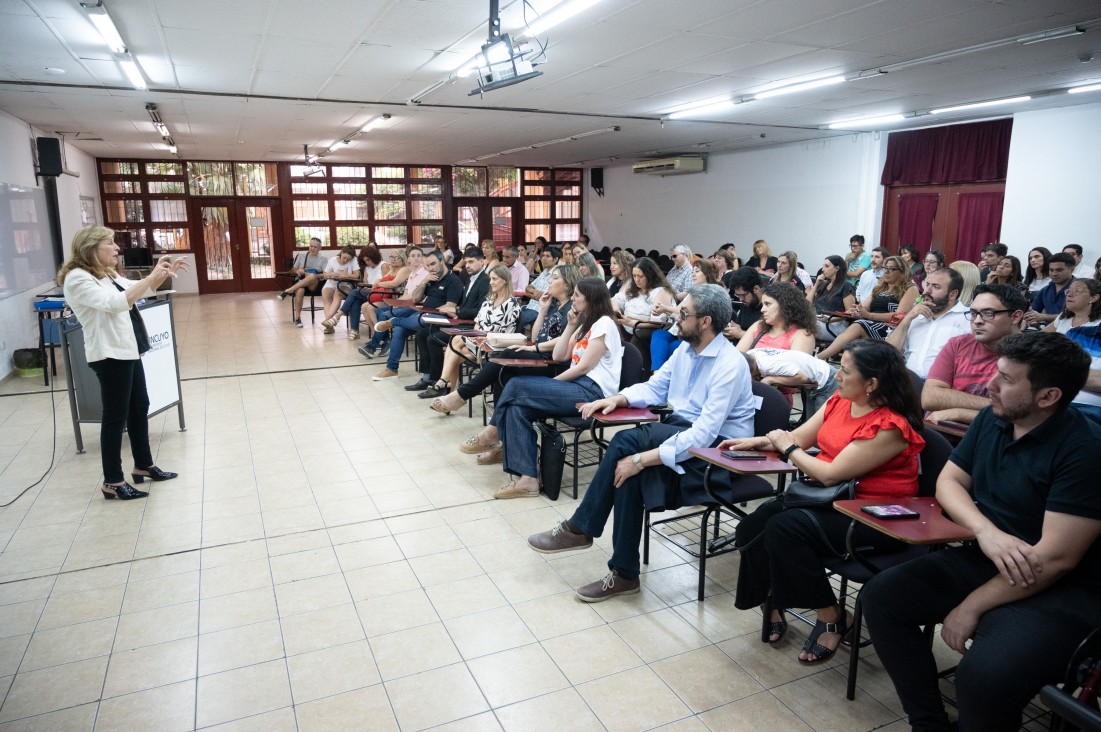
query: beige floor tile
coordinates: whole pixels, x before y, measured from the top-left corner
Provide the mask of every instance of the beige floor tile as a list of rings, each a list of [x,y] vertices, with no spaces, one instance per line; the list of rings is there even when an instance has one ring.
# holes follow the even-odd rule
[[[399,546],[392,536],[388,535],[361,540],[338,544],[334,542],[334,548],[339,559],[341,568],[346,572],[362,568],[399,561],[405,558]]]
[[[108,663],[107,657],[99,657],[60,666],[56,666],[17,675],[0,710],[0,722],[4,722],[54,711],[98,700],[100,695]]]
[[[114,644],[114,652],[117,652],[194,636],[199,632],[199,603],[191,602],[120,616]]]
[[[670,608],[660,610],[613,623],[612,628],[648,663],[709,645],[707,639]]]
[[[425,591],[439,616],[445,620],[508,605],[507,601],[489,577],[482,575],[427,587]]]
[[[812,728],[769,692],[761,692],[701,714],[698,718],[711,730],[721,730],[733,732],[756,732],[761,729],[761,720],[768,720],[769,732],[810,732]]]
[[[691,715],[690,711],[649,667],[640,667],[588,682],[576,688],[601,722],[611,732],[622,730],[633,730],[656,727]]]
[[[495,712],[505,732],[557,732],[563,728],[563,720],[568,720],[568,726],[571,732],[604,732],[605,728],[600,723],[576,690],[571,688],[530,699],[519,703],[496,709]]]
[[[286,652],[288,656],[309,652],[335,645],[361,640],[365,638],[360,618],[354,605],[348,604],[305,613],[280,619]]]
[[[162,732],[184,731],[194,729],[195,711],[195,683],[191,680],[122,696],[106,699],[101,702],[95,729],[100,732],[131,732],[135,730],[156,730]]]
[[[246,561],[261,560],[267,560],[267,550],[265,541],[247,541],[223,546],[203,548],[201,552],[201,568],[205,570],[215,567]]]
[[[199,596],[199,571],[169,575],[145,580],[127,582],[122,609],[122,613],[130,613],[197,600]]]
[[[295,706],[299,732],[328,732],[332,730],[342,730],[363,729],[366,719],[372,732],[395,732],[399,729],[385,691],[381,685],[376,685]]]
[[[654,663],[651,667],[693,712],[699,713],[765,690],[762,686],[725,654],[715,646],[708,646]]]
[[[398,722],[403,730],[420,730],[474,715],[489,710],[488,704],[464,663],[450,666],[386,682],[385,687]],[[434,689],[434,704],[424,704],[424,689]]]
[[[330,528],[326,531],[333,546],[372,539],[390,535],[390,530],[384,520],[374,520]]]
[[[540,696],[567,688],[570,684],[544,649],[538,644],[531,644],[471,660],[466,664],[492,708],[499,707]]]
[[[432,732],[502,732],[502,728],[493,712],[483,712],[483,713],[470,716],[456,720],[452,722],[437,726],[432,728]]]
[[[528,600],[558,594],[572,589],[550,565],[545,563],[492,572],[490,576],[503,594],[511,603],[518,603]]]
[[[15,674],[24,658],[24,654],[31,639],[30,633],[23,635],[0,638],[0,677],[9,677]]]
[[[544,647],[573,685],[578,685],[597,678],[608,676],[643,665],[642,659],[608,626],[601,626],[543,641]]]
[[[117,624],[117,618],[112,617],[48,630],[41,630],[33,635],[19,668],[22,673],[52,666],[56,666],[110,654]]]
[[[204,727],[287,707],[291,702],[286,663],[281,659],[199,678],[197,687],[196,716],[197,727]]]
[[[261,587],[255,589],[203,599],[200,604],[199,623],[199,633],[208,633],[277,618],[278,614],[273,587]]]
[[[845,699],[845,677],[829,669],[772,689],[772,694],[816,730],[837,731],[862,728],[871,729],[894,721],[900,716],[866,694],[858,694],[853,702]]]
[[[34,631],[42,614],[43,608],[47,605],[48,598],[40,598],[21,602],[0,605],[0,637],[7,637],[28,634]]]
[[[740,635],[759,634],[762,619],[759,611],[743,611],[734,607],[734,596],[730,592],[706,598],[706,602],[700,603],[694,600],[673,606],[674,611],[712,642],[718,643]]]
[[[567,592],[514,604],[514,609],[539,640],[543,640],[605,624],[592,605],[578,601],[575,592]]]
[[[270,561],[272,578],[276,585],[290,582],[294,582],[337,573],[341,572],[341,567],[337,560],[336,555],[331,545],[299,552],[272,557]]]
[[[439,619],[428,597],[422,589],[408,591],[365,600],[355,604],[368,636],[372,637],[438,621]]]
[[[275,557],[331,546],[331,542],[326,532],[320,528],[313,530],[305,530],[274,537],[270,536],[267,540],[268,553],[269,557]],[[269,511],[264,510],[265,522]]]
[[[356,601],[370,599],[417,589],[421,586],[415,574],[407,561],[401,560],[390,563],[365,567],[361,569],[343,572],[352,597]]]
[[[61,730],[68,732],[91,732],[95,724],[99,705],[98,701],[1,724],[0,732],[57,732]]]
[[[264,558],[203,569],[200,576],[200,597],[204,599],[253,589],[270,588],[273,584],[268,558]]]
[[[796,626],[794,622],[785,641],[775,648],[761,642],[759,634],[749,634],[737,637],[717,645],[721,649],[766,688],[770,689],[811,674],[822,669],[800,665],[797,656],[806,636],[796,635]]]
[[[206,732],[298,732],[298,727],[293,707],[285,707],[274,711],[260,714],[205,728]]]
[[[381,679],[373,657],[371,648],[366,641],[358,641],[290,657],[287,661],[293,699],[296,705],[377,684]]]
[[[284,654],[281,626],[277,620],[270,620],[248,625],[239,626],[225,630],[200,635],[198,639],[198,675],[204,676],[246,666],[282,658]]]
[[[58,595],[80,592],[124,584],[128,581],[130,573],[130,565],[125,562],[114,565],[59,574],[53,589],[53,594]]]
[[[371,637],[371,647],[383,680],[389,680],[456,663],[462,659],[453,641],[442,623],[433,623],[401,631]]]
[[[534,636],[516,613],[511,607],[502,607],[447,620],[445,625],[464,659],[470,659],[495,653],[512,648],[529,644],[536,640]]]
[[[40,630],[65,626],[119,615],[125,587],[120,584],[67,595],[52,595],[43,611],[37,627]]]
[[[395,535],[395,539],[406,558],[411,558],[437,554],[462,548],[462,542],[450,526],[438,526]]]
[[[134,561],[131,565],[129,581],[139,581],[194,571],[200,569],[200,555],[198,551],[183,553]]]
[[[51,576],[8,583],[0,586],[0,606],[16,603],[26,602],[38,599],[48,598],[55,584],[56,577]]]
[[[481,566],[465,548],[453,550],[410,559],[409,563],[423,586],[428,587],[485,574]]]
[[[183,639],[116,653],[111,656],[103,692],[103,698],[119,696],[195,678],[197,638],[191,637]]]
[[[280,616],[285,617],[352,602],[352,599],[343,576],[339,574],[329,575],[276,585],[275,590]]]

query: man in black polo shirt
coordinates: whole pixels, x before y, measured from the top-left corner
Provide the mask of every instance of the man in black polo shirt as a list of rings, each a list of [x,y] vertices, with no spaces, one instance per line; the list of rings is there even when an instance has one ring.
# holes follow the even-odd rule
[[[463,293],[463,287],[459,278],[447,270],[443,262],[443,254],[437,250],[433,250],[424,256],[424,265],[429,274],[412,295],[412,299],[424,308],[437,309],[445,314],[454,315],[457,311],[457,305]],[[405,339],[421,327],[420,318],[422,313],[414,312],[377,323],[376,330],[392,330],[392,339],[386,367],[372,378],[375,382],[398,377],[399,360],[404,350]]]
[[[1091,360],[1081,347],[1059,333],[1024,333],[1006,337],[998,344],[998,371],[989,384],[991,405],[981,410],[938,478],[937,499],[952,519],[975,532],[977,543],[933,553],[879,574],[864,589],[865,616],[876,648],[915,730],[951,730],[940,695],[935,660],[920,625],[943,622],[941,636],[949,647],[964,654],[956,671],[959,730],[1007,730],[1019,728],[1021,711],[1044,684],[1061,682],[1069,659],[1082,639],[1101,623],[1101,494],[1095,481],[1101,472],[1101,433],[1081,414],[1067,406],[1086,382]]]
[[[730,340],[737,343],[751,326],[761,318],[761,277],[753,267],[741,267],[731,274],[729,289],[731,294],[740,301],[740,306],[735,306],[734,315],[730,323],[724,330],[724,335]]]

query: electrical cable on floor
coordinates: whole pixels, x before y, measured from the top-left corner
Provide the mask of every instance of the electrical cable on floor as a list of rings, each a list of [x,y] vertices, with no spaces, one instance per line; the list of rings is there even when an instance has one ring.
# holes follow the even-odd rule
[[[55,374],[49,391],[52,417],[52,448],[50,462],[45,472],[34,482],[26,487],[7,503],[0,504],[0,508],[6,508],[13,504],[30,490],[38,485],[48,476],[55,466],[57,442],[56,396],[56,386],[57,376]],[[48,364],[44,364],[43,369],[49,369]]]

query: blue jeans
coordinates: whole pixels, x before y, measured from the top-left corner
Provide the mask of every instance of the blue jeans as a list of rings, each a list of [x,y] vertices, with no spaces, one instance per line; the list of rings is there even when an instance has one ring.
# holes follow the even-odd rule
[[[589,377],[581,376],[573,381],[563,381],[544,376],[523,376],[510,379],[497,402],[490,423],[498,429],[499,437],[503,444],[503,469],[509,474],[538,478],[538,459],[537,436],[531,423],[545,417],[577,415],[576,403],[593,401],[604,396],[599,386]]]
[[[397,373],[401,356],[404,350],[406,337],[417,332],[421,326],[419,313],[410,309],[397,309],[392,312],[391,322],[392,328],[392,336],[386,368]],[[399,314],[404,312],[408,314]]]
[[[396,310],[384,305],[376,307],[376,323],[391,319],[400,315],[405,315],[414,312],[411,308],[398,308]],[[376,350],[380,349],[385,343],[388,336],[386,332],[380,333],[377,329],[366,347]]]
[[[520,313],[516,327],[517,333],[524,327],[530,324],[533,324],[538,317],[538,310],[525,307]],[[533,334],[533,338],[538,334]]]
[[[681,344],[680,339],[668,330],[658,330],[652,334],[650,343],[651,369],[655,371],[659,370],[664,363]]]
[[[360,323],[362,305],[368,301],[370,294],[369,290],[361,288],[355,288],[350,292],[341,305],[340,309],[348,318],[348,329],[358,331]]]

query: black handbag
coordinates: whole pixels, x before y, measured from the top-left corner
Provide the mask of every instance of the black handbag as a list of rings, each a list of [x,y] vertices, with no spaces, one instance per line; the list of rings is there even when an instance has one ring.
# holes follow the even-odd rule
[[[825,506],[831,505],[834,501],[854,498],[857,480],[846,481],[833,486],[825,486],[810,477],[792,481],[786,488],[782,496],[783,503],[785,508],[803,508]]]
[[[541,490],[552,500],[557,500],[560,494],[566,451],[566,445],[564,437],[550,425],[543,422],[534,422],[533,426],[539,436],[539,464],[538,468]]]

